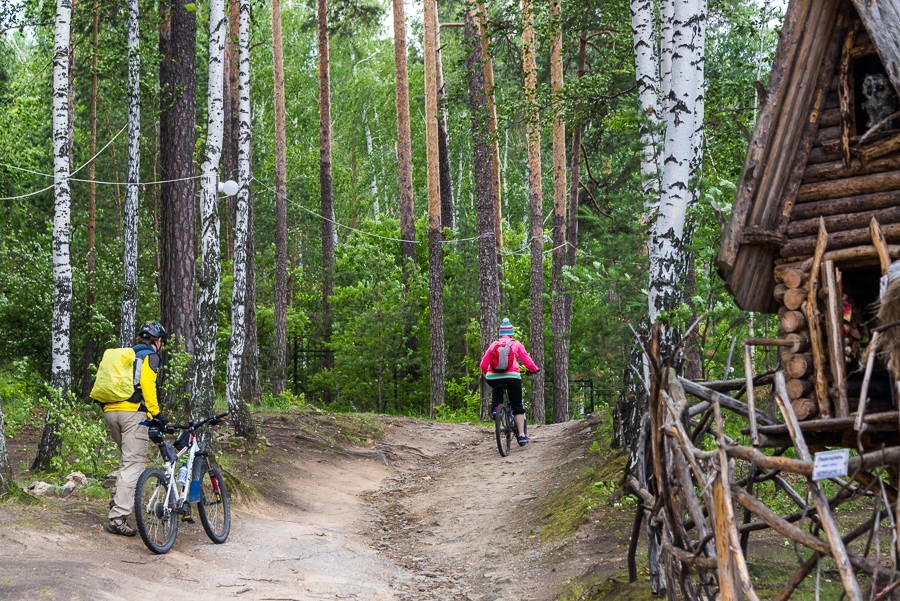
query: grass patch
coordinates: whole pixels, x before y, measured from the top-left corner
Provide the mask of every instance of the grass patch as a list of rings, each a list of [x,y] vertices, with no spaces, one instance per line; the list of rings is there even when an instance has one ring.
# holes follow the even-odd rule
[[[626,466],[627,454],[624,449],[611,449],[611,419],[605,414],[585,420],[585,425],[593,426],[592,441],[589,451],[570,460],[571,467],[560,468],[576,473],[574,479],[561,489],[552,494],[543,507],[542,516],[547,521],[541,532],[541,539],[552,540],[563,538],[575,532],[585,521],[595,509],[601,506],[619,507],[632,504],[631,497],[623,496],[620,487]]]

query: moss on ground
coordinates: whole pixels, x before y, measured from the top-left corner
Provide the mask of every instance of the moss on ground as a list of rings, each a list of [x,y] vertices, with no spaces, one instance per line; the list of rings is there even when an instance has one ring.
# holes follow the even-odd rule
[[[620,489],[626,465],[627,453],[622,449],[611,449],[611,419],[604,413],[598,412],[585,420],[584,425],[591,427],[591,442],[589,450],[571,460],[573,480],[549,496],[542,509],[542,517],[547,521],[540,532],[542,540],[557,540],[573,534],[585,521],[597,507],[604,505],[613,506],[620,502],[622,495]]]

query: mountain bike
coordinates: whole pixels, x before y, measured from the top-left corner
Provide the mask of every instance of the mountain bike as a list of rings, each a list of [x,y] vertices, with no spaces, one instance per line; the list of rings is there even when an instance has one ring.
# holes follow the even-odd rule
[[[511,405],[509,404],[508,393],[504,395],[504,401],[497,408],[494,416],[495,426],[495,435],[498,449],[502,457],[508,456],[510,451],[513,435],[517,441],[519,432],[515,423]],[[526,421],[523,433],[527,435],[527,423]]]
[[[211,458],[206,443],[198,443],[194,431],[206,425],[217,426],[228,412],[196,422],[189,421],[187,425],[164,425],[154,421],[142,422],[150,427],[150,439],[157,444],[165,468],[149,467],[139,477],[135,493],[135,513],[137,529],[147,547],[156,554],[166,554],[172,547],[176,537],[180,516],[191,516],[190,503],[196,503],[201,523],[208,537],[216,544],[225,543],[230,531],[230,509],[227,490],[220,471]],[[175,446],[165,441],[163,434],[173,434],[177,429],[182,431],[175,441]]]

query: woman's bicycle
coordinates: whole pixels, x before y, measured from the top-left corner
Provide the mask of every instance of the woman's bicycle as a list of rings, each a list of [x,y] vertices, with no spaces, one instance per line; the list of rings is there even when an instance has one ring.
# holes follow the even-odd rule
[[[195,437],[195,431],[206,425],[217,426],[228,412],[193,423],[191,420],[187,425],[164,425],[155,421],[145,422],[150,428],[150,439],[157,444],[165,468],[149,467],[139,477],[135,493],[135,512],[137,529],[147,547],[156,554],[166,554],[173,547],[181,515],[189,520],[191,503],[196,503],[201,523],[206,533],[215,544],[225,543],[230,531],[230,510],[227,490],[219,468],[211,460],[206,443],[200,444]],[[172,434],[177,430],[183,430],[172,445],[164,440],[164,434]]]
[[[504,393],[503,402],[496,407],[496,411],[494,415],[495,425],[495,435],[498,449],[502,457],[508,456],[511,448],[511,442],[514,436],[518,440],[519,433],[517,428],[507,392],[504,384]],[[527,435],[527,421],[525,422],[523,434]],[[529,376],[534,372],[524,372]]]
[[[505,399],[501,404],[497,406],[495,417],[495,433],[497,445],[501,456],[505,457],[509,455],[513,434],[518,439],[518,432],[509,401]]]

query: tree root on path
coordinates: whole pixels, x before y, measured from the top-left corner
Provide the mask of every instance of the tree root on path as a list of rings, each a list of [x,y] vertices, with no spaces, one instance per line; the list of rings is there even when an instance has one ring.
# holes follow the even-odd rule
[[[349,449],[336,445],[331,444],[321,440],[301,434],[292,434],[293,438],[323,447],[329,450],[351,456],[370,458],[380,458],[385,465],[389,465],[388,456],[396,456],[398,450],[413,452],[417,453],[423,457],[428,457],[425,453],[417,448],[404,445],[396,445],[384,443],[376,443],[379,448],[372,450],[359,450]]]

